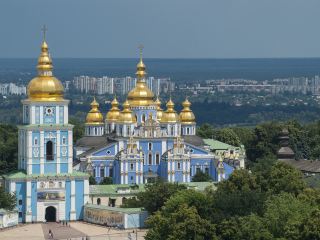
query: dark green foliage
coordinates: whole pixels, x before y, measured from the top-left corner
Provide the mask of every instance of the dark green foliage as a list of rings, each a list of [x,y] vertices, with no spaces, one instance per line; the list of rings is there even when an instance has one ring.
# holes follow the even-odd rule
[[[205,182],[212,181],[212,179],[209,174],[205,173],[201,171],[197,172],[194,176],[193,175],[192,182]]]
[[[80,118],[74,117],[73,117],[69,119],[69,123],[73,125],[74,125],[73,134],[73,139],[74,143],[84,135],[84,126],[83,122],[78,119]]]
[[[10,193],[5,192],[4,188],[0,187],[0,209],[3,208],[9,210],[13,210],[15,208],[16,204],[16,196]]]
[[[228,128],[225,128],[217,130],[214,133],[214,139],[218,140],[219,141],[223,142],[236,147],[240,146],[240,140],[238,136],[233,130],[234,129]]]
[[[100,185],[108,185],[113,184],[113,180],[112,177],[104,177],[102,181],[101,180]]]
[[[214,134],[214,130],[213,126],[207,123],[206,123],[202,125],[197,129],[197,135],[203,138],[213,138]]]
[[[18,149],[18,128],[12,125],[0,125],[0,174],[3,174],[16,170],[18,165],[17,161]]]
[[[96,185],[97,183],[94,177],[92,176],[90,176],[89,179],[89,185]]]

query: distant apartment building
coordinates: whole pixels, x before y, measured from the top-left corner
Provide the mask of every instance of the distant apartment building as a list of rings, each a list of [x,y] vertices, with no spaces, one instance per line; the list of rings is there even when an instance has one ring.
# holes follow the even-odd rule
[[[0,84],[0,94],[3,95],[25,95],[26,93],[26,86],[22,85],[19,86],[13,83],[7,83],[3,84]]]
[[[82,93],[91,93],[99,95],[108,94],[126,95],[128,92],[136,86],[136,79],[129,76],[121,78],[117,77],[118,78],[113,78],[105,76],[100,78],[87,76],[78,76],[73,79],[72,83],[74,87],[74,89]],[[175,85],[170,80],[170,78],[158,78],[150,77],[145,80],[148,86],[155,94],[166,93],[170,91],[174,91]]]

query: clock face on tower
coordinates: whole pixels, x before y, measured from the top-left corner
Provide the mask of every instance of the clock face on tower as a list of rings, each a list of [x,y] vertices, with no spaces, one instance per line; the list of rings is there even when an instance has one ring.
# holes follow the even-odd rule
[[[44,122],[47,123],[54,123],[55,112],[55,108],[51,106],[46,106],[48,107],[44,107]]]

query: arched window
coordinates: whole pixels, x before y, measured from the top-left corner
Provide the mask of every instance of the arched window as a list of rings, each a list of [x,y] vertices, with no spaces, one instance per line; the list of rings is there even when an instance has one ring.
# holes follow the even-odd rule
[[[142,116],[142,122],[145,122],[146,118],[144,113]]]
[[[156,164],[159,165],[160,163],[160,156],[158,152],[156,155]]]
[[[189,135],[189,128],[187,128],[187,135]]]
[[[148,161],[149,165],[152,165],[152,154],[150,152],[148,156]]]
[[[53,143],[52,141],[48,141],[46,144],[46,160],[53,160]]]
[[[148,143],[148,150],[152,150],[152,143]]]
[[[97,205],[100,205],[101,203],[101,199],[99,197],[97,200]]]
[[[95,129],[95,135],[97,135],[97,128],[93,128]]]

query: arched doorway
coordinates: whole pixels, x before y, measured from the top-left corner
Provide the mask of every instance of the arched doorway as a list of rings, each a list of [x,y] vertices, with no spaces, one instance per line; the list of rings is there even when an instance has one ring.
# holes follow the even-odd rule
[[[46,222],[56,222],[56,208],[52,206],[50,206],[46,208],[45,215]]]

